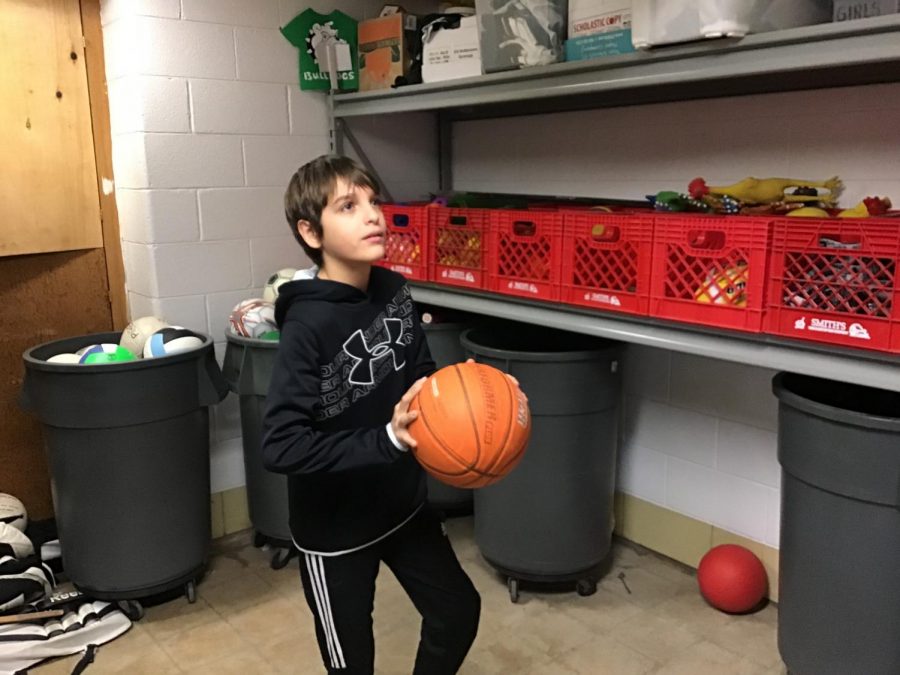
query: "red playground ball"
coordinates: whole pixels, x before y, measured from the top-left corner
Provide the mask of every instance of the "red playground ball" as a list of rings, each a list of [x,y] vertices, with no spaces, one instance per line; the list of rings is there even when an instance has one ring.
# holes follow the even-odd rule
[[[490,366],[473,362],[446,366],[431,376],[410,404],[410,410],[419,410],[419,415],[407,428],[418,445],[411,450],[425,470],[437,479],[454,487],[475,488],[487,486],[506,476],[521,460],[531,432],[531,417],[526,397],[505,373]]]
[[[732,544],[725,544],[714,547],[705,554],[699,565],[697,575],[700,591],[702,595],[711,606],[728,613],[745,613],[757,607],[761,602],[767,590],[767,575],[763,565],[757,556],[746,548]]]

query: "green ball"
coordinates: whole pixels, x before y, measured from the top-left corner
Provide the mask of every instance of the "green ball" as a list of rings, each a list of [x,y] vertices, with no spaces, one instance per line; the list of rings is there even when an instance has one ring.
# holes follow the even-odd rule
[[[137,359],[128,349],[119,345],[114,345],[116,349],[112,349],[113,345],[105,344],[102,351],[91,351],[84,356],[82,363],[88,365],[107,364],[133,361]]]

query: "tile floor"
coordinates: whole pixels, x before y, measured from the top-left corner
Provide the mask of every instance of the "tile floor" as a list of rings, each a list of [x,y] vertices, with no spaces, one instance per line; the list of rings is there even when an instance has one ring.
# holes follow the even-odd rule
[[[613,565],[593,596],[581,597],[572,592],[538,592],[524,587],[518,604],[511,604],[504,579],[482,560],[474,543],[471,517],[448,520],[448,528],[458,555],[482,595],[483,608],[479,635],[460,673],[467,675],[561,675],[565,674],[754,675],[786,673],[776,648],[776,606],[770,605],[750,616],[727,616],[708,607],[698,595],[692,570],[621,540],[615,542]],[[270,553],[252,547],[248,532],[217,541],[208,575],[199,586],[197,603],[189,605],[183,597],[146,609],[145,617],[119,638],[101,648],[87,673],[163,674],[168,673],[216,674],[323,673],[311,620],[305,605],[294,559],[286,569],[275,571],[269,568]],[[390,572],[385,569],[379,577],[375,614],[377,674],[381,675],[410,674],[417,644],[418,616]],[[78,658],[69,656],[33,669],[36,675],[68,674]]]

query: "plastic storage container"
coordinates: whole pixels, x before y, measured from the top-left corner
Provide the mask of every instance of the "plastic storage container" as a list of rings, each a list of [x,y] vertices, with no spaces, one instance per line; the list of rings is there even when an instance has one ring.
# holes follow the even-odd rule
[[[897,267],[900,256],[900,228],[896,219],[879,218],[814,220],[803,218],[783,218],[773,222],[765,332],[807,341],[877,350],[900,352],[900,282]]]
[[[790,672],[799,675],[826,673],[853,675],[894,675],[900,672],[900,431],[900,394],[800,375],[780,373],[773,380],[773,390],[779,399],[778,454],[782,469],[782,486],[778,642],[781,655]]]
[[[385,246],[385,258],[376,264],[403,274],[407,279],[425,281],[429,280],[428,267],[428,236],[429,206],[419,205],[385,204],[383,208],[387,231]]]
[[[488,254],[489,290],[504,294],[542,300],[559,300],[563,245],[562,239],[563,229],[562,213],[555,210],[498,210],[490,212],[491,232]]]
[[[624,215],[587,210],[564,212],[563,260],[561,282],[561,300],[568,304],[631,314],[646,315],[649,310],[650,280],[653,232],[653,216],[645,214]]]
[[[767,218],[732,216],[689,216],[672,214],[655,216],[651,283],[650,316],[721,328],[757,333],[761,331],[764,307],[770,222]]]
[[[285,566],[296,550],[292,543],[289,523],[287,476],[268,471],[264,466],[262,456],[262,424],[269,384],[275,363],[279,342],[242,337],[226,331],[227,344],[223,365],[223,372],[230,389],[239,396],[246,486],[249,516],[255,531],[255,546],[269,544],[279,549],[272,557],[271,565],[275,570]]]
[[[209,407],[223,399],[228,389],[215,359],[212,342],[206,335],[200,348],[169,356],[105,365],[71,365],[45,362],[51,355],[74,352],[93,343],[118,343],[120,333],[102,333],[48,342],[27,350],[23,356],[26,371],[21,393],[21,406],[34,412],[41,423],[49,458],[56,516],[65,572],[78,589],[99,599],[120,601],[131,618],[139,618],[143,611],[137,599],[184,586],[189,601],[195,598],[195,583],[206,567],[210,541]]]
[[[431,234],[429,252],[430,279],[438,283],[475,289],[483,289],[487,287],[487,254],[490,218],[490,210],[477,208],[453,208],[431,207],[429,229]]]
[[[511,600],[517,602],[520,581],[555,582],[575,581],[579,594],[588,595],[595,591],[600,567],[611,548],[617,441],[618,404],[620,396],[620,345],[586,336],[530,326],[510,325],[465,331],[460,340],[465,350],[479,361],[516,376],[529,399],[532,416],[532,435],[524,456],[517,467],[499,483],[474,491],[475,540],[484,558],[507,577]]]

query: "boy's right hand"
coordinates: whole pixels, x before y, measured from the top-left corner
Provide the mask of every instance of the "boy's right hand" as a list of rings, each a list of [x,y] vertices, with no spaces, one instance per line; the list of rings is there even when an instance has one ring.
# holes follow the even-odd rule
[[[416,442],[407,429],[410,423],[418,417],[418,411],[409,411],[409,405],[421,389],[427,378],[423,377],[415,382],[394,407],[394,411],[391,423],[391,428],[396,439],[408,448],[416,448]]]

